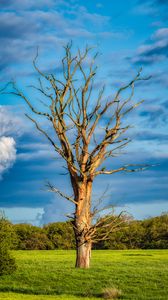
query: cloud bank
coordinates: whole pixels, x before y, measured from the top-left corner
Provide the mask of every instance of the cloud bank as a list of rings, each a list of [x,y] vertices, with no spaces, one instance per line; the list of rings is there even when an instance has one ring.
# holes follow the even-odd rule
[[[7,169],[11,168],[14,163],[16,159],[16,145],[15,140],[11,137],[6,137],[2,136],[4,137],[0,137],[0,179],[2,179],[2,175]]]
[[[128,30],[118,29],[114,30],[110,29],[110,17],[108,16],[97,13],[90,13],[87,8],[75,2],[73,3],[68,3],[62,0],[56,1],[51,0],[35,1],[22,1],[18,0],[14,3],[11,1],[2,1],[1,5],[0,20],[0,36],[1,40],[0,53],[0,67],[3,71],[3,75],[2,80],[4,80],[4,76],[9,75],[12,77],[19,74],[27,74],[31,71],[24,70],[25,62],[31,64],[33,58],[36,52],[36,47],[39,46],[44,51],[43,55],[46,61],[50,51],[56,48],[58,53],[60,50],[60,46],[72,39],[76,41],[83,41],[95,44],[97,44],[97,40],[119,39],[127,37],[131,34]],[[20,64],[20,68],[15,69],[16,64]],[[47,4],[48,9],[45,8]]]
[[[48,204],[44,206],[44,211],[42,215],[41,216],[41,224],[46,224],[50,222],[55,222],[55,221],[59,222],[67,220],[66,215],[70,215],[73,210],[73,205],[66,200],[55,197],[50,200]]]
[[[0,180],[2,180],[2,176],[5,171],[12,167],[15,162],[16,158],[16,139],[23,134],[24,129],[23,122],[22,120],[11,112],[11,107],[9,106],[0,106]]]

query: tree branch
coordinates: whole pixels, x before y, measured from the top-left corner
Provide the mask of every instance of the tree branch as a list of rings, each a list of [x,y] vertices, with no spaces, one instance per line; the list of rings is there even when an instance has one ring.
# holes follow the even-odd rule
[[[48,191],[56,193],[60,196],[73,203],[76,205],[78,205],[78,201],[77,203],[73,198],[68,196],[59,190],[57,189],[48,182],[46,185],[49,189]]]

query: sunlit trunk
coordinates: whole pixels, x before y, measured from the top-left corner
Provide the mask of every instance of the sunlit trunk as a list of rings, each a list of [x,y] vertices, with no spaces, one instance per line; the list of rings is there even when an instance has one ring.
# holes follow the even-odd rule
[[[76,255],[76,267],[79,268],[89,268],[90,266],[91,249],[91,242],[87,242],[83,244],[80,244],[80,241],[78,245],[77,244]]]
[[[81,183],[80,182],[78,193],[78,199],[76,199],[78,203],[76,207],[74,229],[76,241],[76,267],[81,268],[89,268],[90,264],[91,250],[91,240],[89,234],[89,232],[91,224],[91,217],[90,212],[91,202],[92,182],[90,181],[85,181]]]

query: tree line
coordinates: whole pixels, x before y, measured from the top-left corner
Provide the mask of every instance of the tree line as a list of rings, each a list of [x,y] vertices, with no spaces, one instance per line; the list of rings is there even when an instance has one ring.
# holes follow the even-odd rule
[[[40,250],[69,249],[74,249],[76,248],[73,226],[70,221],[62,222],[50,223],[42,227],[34,226],[30,224],[13,224],[9,221],[1,217],[0,222],[0,235],[7,238],[8,243],[11,247],[11,249],[20,250]],[[112,232],[109,236],[108,240],[102,240],[94,244],[93,245],[93,249],[116,249],[120,250],[125,249],[168,249],[168,214],[166,212],[160,216],[144,219],[146,220],[135,220],[127,217],[118,231]]]

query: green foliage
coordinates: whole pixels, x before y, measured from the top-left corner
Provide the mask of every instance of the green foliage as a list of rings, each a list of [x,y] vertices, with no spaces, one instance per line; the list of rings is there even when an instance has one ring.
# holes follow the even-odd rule
[[[44,228],[48,237],[52,242],[54,246],[55,249],[64,249],[66,250],[75,248],[75,239],[73,229],[71,222],[59,222],[57,223],[53,223],[49,224],[46,226]]]
[[[4,218],[1,218],[0,225],[0,239],[8,248],[22,250],[34,250],[71,249],[75,249],[75,239],[73,229],[71,222],[60,222],[47,224],[42,228],[28,224],[20,224],[12,225],[9,221]],[[109,249],[113,250],[138,249],[168,249],[168,214],[164,214],[160,216],[139,221],[131,219],[127,220],[118,231],[111,233],[107,241],[101,241],[93,246],[94,249]]]
[[[0,214],[0,242],[1,248],[14,249],[17,247],[18,239],[17,235],[15,231],[14,227],[11,222],[8,221],[5,216],[1,211]]]
[[[143,220],[143,221],[132,220],[127,224],[121,228],[121,230],[111,233],[108,240],[104,241],[100,241],[96,246],[95,244],[95,249],[116,249],[120,250],[127,249],[168,249],[168,214],[162,214],[164,215]]]
[[[7,275],[13,273],[16,269],[17,268],[16,265],[15,259],[10,255],[8,250],[4,249],[1,249],[1,245],[0,247],[0,276],[3,275]]]
[[[9,254],[9,249],[11,249],[14,244],[16,238],[16,240],[17,240],[12,224],[7,220],[3,214],[1,214],[0,217],[0,276],[13,273],[16,269],[16,266],[15,259],[11,257],[10,252]]]
[[[15,231],[18,237],[18,245],[17,249],[26,250],[49,250],[54,249],[54,247],[51,240],[50,241],[43,229],[40,228],[36,226],[32,226],[31,224],[16,224],[18,225],[14,225]]]
[[[142,245],[142,249],[143,248],[149,249],[147,248],[154,249],[168,249],[168,214],[162,214],[162,215],[158,217],[152,218],[142,221],[142,226],[145,228],[144,245]]]
[[[50,241],[45,233],[35,232],[36,233],[32,233],[32,234],[29,238],[29,239],[25,241],[25,249],[34,250],[50,250],[54,249],[54,246],[51,241]]]
[[[140,221],[131,220],[128,224],[125,224],[125,226],[123,226],[121,230],[115,232],[110,234],[109,239],[109,240],[103,242],[102,244],[102,248],[105,249],[114,249],[118,250],[133,249],[137,249],[142,248],[142,245],[144,245],[145,228],[142,226],[142,222]]]

